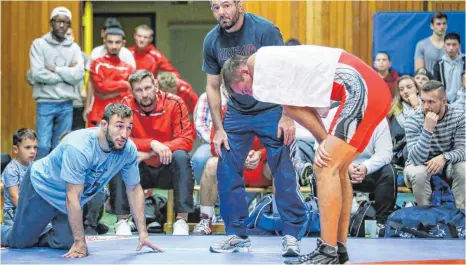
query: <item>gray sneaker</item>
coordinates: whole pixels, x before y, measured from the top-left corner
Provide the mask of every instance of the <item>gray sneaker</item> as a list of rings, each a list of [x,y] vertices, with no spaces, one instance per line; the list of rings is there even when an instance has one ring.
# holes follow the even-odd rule
[[[299,242],[294,236],[286,235],[285,235],[282,240],[282,256],[285,257],[295,257],[299,256],[300,252]]]
[[[210,252],[215,253],[223,253],[244,252],[251,252],[252,250],[251,246],[251,242],[249,238],[243,239],[238,236],[234,235],[230,235],[225,237],[222,241],[217,244],[212,245],[210,248]]]

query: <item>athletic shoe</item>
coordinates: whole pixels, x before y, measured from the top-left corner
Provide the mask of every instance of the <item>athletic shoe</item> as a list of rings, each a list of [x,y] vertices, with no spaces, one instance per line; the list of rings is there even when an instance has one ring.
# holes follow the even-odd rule
[[[132,235],[131,228],[128,222],[128,220],[124,219],[122,219],[116,223],[115,226],[115,234],[119,236],[128,236]]]
[[[317,249],[312,252],[312,253],[300,256],[296,258],[285,260],[284,264],[340,264],[338,255],[336,247],[328,245],[329,244],[324,243],[321,239],[317,239]]]
[[[239,236],[234,235],[230,235],[225,237],[222,241],[217,244],[212,245],[210,248],[210,252],[215,253],[224,253],[245,252],[251,252],[252,250],[251,246],[251,242],[249,238],[244,239],[239,237]]]
[[[349,263],[349,256],[347,250],[346,245],[342,244],[341,242],[337,242],[338,250],[337,250],[339,261],[340,264],[344,264]]]
[[[300,253],[299,241],[293,236],[287,235],[285,235],[282,240],[282,256],[285,257],[298,257]]]
[[[211,227],[211,219],[207,216],[203,214],[201,214],[201,219],[199,223],[195,225],[195,226],[193,229],[192,234],[197,235],[208,235],[212,234]]]
[[[179,219],[177,219],[175,223],[173,225],[173,235],[189,235],[189,226],[185,220],[181,218]]]
[[[109,229],[109,226],[108,225],[104,223],[99,221],[95,230],[96,230],[96,232],[100,235],[108,233]]]

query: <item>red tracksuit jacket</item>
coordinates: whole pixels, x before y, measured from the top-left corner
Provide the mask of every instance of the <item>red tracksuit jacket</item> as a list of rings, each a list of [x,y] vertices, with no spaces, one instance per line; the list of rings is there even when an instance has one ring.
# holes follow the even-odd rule
[[[193,90],[191,85],[187,82],[179,78],[178,83],[178,88],[177,95],[181,98],[182,98],[186,105],[189,113],[193,115],[195,107],[197,103],[198,99],[198,97],[195,91]]]
[[[188,152],[193,148],[192,128],[187,109],[182,99],[175,95],[161,91],[157,91],[157,100],[155,109],[148,115],[142,111],[140,107],[135,101],[132,95],[126,97],[121,101],[130,107],[133,112],[134,125],[131,133],[131,137],[137,147],[138,151],[151,152],[150,144],[152,140],[156,140],[168,146],[172,152],[176,150],[184,150]]]
[[[96,91],[105,94],[116,92],[121,93],[118,97],[107,99],[102,99],[96,92],[94,95],[94,102],[91,111],[89,115],[88,124],[90,127],[95,126],[92,122],[96,123],[101,121],[105,107],[111,103],[121,102],[122,98],[130,94],[130,86],[127,81],[130,75],[135,69],[130,65],[121,60],[118,56],[107,55],[104,56],[93,61],[90,68],[91,76]]]
[[[177,70],[171,63],[165,55],[157,49],[156,49],[154,45],[150,44],[145,48],[143,52],[137,51],[137,47],[135,46],[130,47],[129,49],[132,53],[135,59],[136,63],[136,69],[146,69],[152,72],[155,78],[157,78],[158,72],[160,70],[167,72],[173,72],[179,79],[180,75]]]

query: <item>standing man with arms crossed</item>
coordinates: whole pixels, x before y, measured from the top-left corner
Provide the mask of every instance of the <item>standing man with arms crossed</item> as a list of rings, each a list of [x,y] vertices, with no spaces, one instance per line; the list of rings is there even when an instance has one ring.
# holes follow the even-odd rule
[[[214,145],[219,158],[217,171],[218,187],[220,202],[220,211],[225,224],[227,237],[217,244],[211,246],[210,251],[215,253],[250,251],[251,243],[247,235],[244,219],[248,217],[248,207],[246,203],[243,177],[244,163],[251,148],[254,136],[258,136],[267,151],[268,161],[274,178],[278,210],[283,221],[285,234],[282,245],[282,256],[299,256],[299,241],[305,233],[308,217],[291,160],[289,147],[285,146],[294,143],[294,122],[289,118],[282,115],[282,108],[278,105],[259,102],[249,95],[230,94],[228,105],[223,124],[221,116],[220,77],[221,68],[227,59],[237,54],[244,55],[251,55],[263,46],[283,45],[283,40],[278,28],[264,18],[242,11],[243,1],[214,0],[210,2],[213,14],[219,24],[208,33],[204,41],[203,64],[202,68],[207,75],[207,85],[206,90],[211,111],[215,132]]]
[[[129,138],[133,125],[133,116],[130,108],[120,103],[116,103],[106,106],[100,127],[80,130],[69,133],[49,155],[33,164],[24,177],[20,187],[20,196],[13,226],[1,225],[1,246],[7,246],[13,248],[30,248],[36,246],[70,250],[62,257],[69,258],[80,258],[89,255],[83,227],[82,206],[103,189],[106,184],[119,172],[126,184],[126,191],[139,233],[139,244],[136,250],[139,251],[144,245],[156,250],[162,251],[151,242],[148,237],[144,212],[144,194],[140,184],[139,171],[137,161],[137,150],[135,145]],[[51,221],[52,227],[47,233],[41,233]]]
[[[388,87],[382,78],[359,58],[340,49],[318,46],[300,46],[262,47],[253,57],[235,56],[229,59],[223,66],[223,76],[226,88],[230,88],[230,93],[253,95],[255,99],[282,105],[287,114],[311,132],[319,143],[314,162],[314,171],[316,175],[321,226],[321,239],[317,239],[317,249],[311,253],[286,261],[287,264],[343,264],[349,261],[346,245],[352,202],[352,188],[348,173],[348,169],[353,160],[365,149],[376,127],[385,117],[390,107],[391,97]],[[324,126],[321,118],[326,116],[330,108],[331,100],[341,101],[328,133]]]

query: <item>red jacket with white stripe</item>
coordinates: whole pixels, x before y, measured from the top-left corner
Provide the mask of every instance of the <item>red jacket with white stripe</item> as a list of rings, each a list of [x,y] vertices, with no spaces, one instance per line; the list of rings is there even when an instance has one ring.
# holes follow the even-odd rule
[[[103,99],[96,93],[94,93],[94,102],[89,117],[89,122],[100,122],[103,116],[103,113],[106,106],[111,103],[121,102],[122,98],[130,94],[130,86],[128,80],[129,76],[135,69],[130,65],[121,60],[118,56],[113,56],[108,54],[93,61],[90,68],[91,78],[96,91],[102,94],[119,93],[119,96],[108,99]]]
[[[193,90],[191,85],[187,82],[181,79],[178,79],[178,86],[177,95],[181,98],[182,98],[186,105],[189,113],[193,115],[194,110],[198,100],[198,97],[195,91]]]
[[[134,125],[131,133],[131,137],[137,147],[138,151],[151,152],[150,144],[152,140],[156,140],[169,147],[172,152],[176,150],[184,150],[190,152],[193,146],[193,140],[192,136],[193,132],[187,109],[182,99],[175,95],[161,91],[157,92],[156,106],[150,114],[146,114],[135,101],[132,95],[126,97],[121,101],[133,110],[133,119]]]
[[[178,78],[180,75],[176,68],[175,68],[164,54],[160,50],[156,49],[154,45],[149,44],[142,52],[138,51],[135,45],[129,48],[135,59],[136,63],[136,69],[146,69],[152,72],[156,79],[159,71],[160,70],[167,72],[173,72]]]

